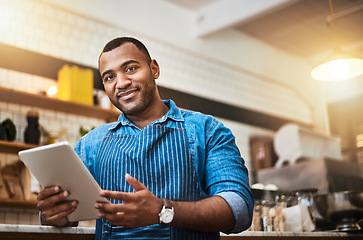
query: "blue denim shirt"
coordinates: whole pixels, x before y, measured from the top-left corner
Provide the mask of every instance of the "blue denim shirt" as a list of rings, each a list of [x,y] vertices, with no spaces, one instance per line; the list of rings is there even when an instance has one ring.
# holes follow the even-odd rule
[[[176,107],[175,103],[171,100],[164,101],[164,103],[170,108],[166,115],[151,124],[155,124],[162,123],[167,124],[171,121],[184,121],[188,136],[189,150],[189,155],[193,158],[199,187],[204,197],[218,195],[225,199],[231,208],[235,219],[235,226],[231,233],[244,231],[251,225],[254,202],[252,194],[249,186],[248,171],[237,147],[235,143],[233,133],[218,120],[211,116],[192,111],[182,110]],[[104,136],[112,129],[116,129],[116,134],[120,131],[131,135],[140,130],[126,118],[124,114],[121,114],[117,122],[106,124],[96,128],[80,139],[75,148],[76,151],[93,176],[95,176],[95,170],[97,154]]]

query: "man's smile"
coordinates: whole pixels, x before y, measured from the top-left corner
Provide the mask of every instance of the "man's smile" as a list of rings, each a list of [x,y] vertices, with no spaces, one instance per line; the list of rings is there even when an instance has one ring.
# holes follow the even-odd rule
[[[138,89],[137,88],[134,88],[124,91],[118,93],[117,96],[119,99],[123,100],[127,100],[135,96],[138,91]]]

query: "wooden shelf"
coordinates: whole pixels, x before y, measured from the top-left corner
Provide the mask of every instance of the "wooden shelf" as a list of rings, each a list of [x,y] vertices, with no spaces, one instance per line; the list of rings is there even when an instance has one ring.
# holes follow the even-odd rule
[[[19,151],[36,147],[40,146],[39,145],[29,144],[18,142],[13,142],[0,140],[0,152],[7,153],[12,153],[17,154]]]
[[[162,99],[172,99],[180,107],[186,109],[193,110],[207,114],[249,125],[264,128],[270,130],[276,131],[285,124],[290,123],[295,123],[305,128],[312,129],[312,124],[272,115],[247,108],[239,107],[190,94],[180,90],[176,90],[161,86],[157,86]],[[0,63],[0,67],[7,69],[39,76],[52,79],[57,79],[57,73],[61,67],[67,64],[71,66],[74,65],[84,68],[92,69],[94,76],[94,88],[102,90],[103,88],[101,77],[98,69],[90,66],[68,61],[61,59],[5,44],[0,43],[0,50],[1,54]],[[290,90],[296,93],[296,89],[285,85],[281,86]],[[302,98],[301,100],[310,106],[306,99]],[[298,90],[297,97],[301,97]],[[22,56],[20,59],[18,56]]]
[[[24,200],[6,199],[0,199],[0,207],[6,207],[23,208],[36,208],[37,204],[37,201],[35,200],[30,200],[28,201]]]
[[[36,147],[40,145],[22,143],[20,142],[13,142],[0,140],[0,152],[5,153],[10,153],[17,154],[19,151]],[[30,200],[30,201],[14,199],[8,199],[0,198],[0,207],[4,207],[23,208],[36,208],[37,202],[36,200]]]
[[[0,100],[5,102],[42,108],[59,112],[69,113],[102,119],[108,122],[115,121],[120,113],[115,110],[109,110],[96,106],[90,106],[82,104],[59,100],[59,99],[50,98],[44,95],[39,94],[39,95],[10,89],[8,88],[0,87]],[[0,140],[0,153],[5,153],[18,154],[19,151],[33,148],[39,145],[29,144],[18,142],[13,142]],[[36,200],[27,201],[23,200],[7,199],[0,199],[0,207],[29,208],[36,208],[37,202]]]
[[[43,95],[38,95],[6,88],[0,86],[0,101],[24,105],[37,107],[57,111],[76,114],[91,117],[104,119],[108,122],[115,121],[120,113],[114,110],[103,109],[103,108],[96,106],[90,106],[78,103],[70,102],[48,97]]]

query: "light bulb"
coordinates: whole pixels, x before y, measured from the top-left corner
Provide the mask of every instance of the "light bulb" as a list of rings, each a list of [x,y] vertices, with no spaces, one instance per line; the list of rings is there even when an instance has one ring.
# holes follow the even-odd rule
[[[349,66],[348,62],[344,59],[336,59],[338,60],[334,60],[329,63],[329,71],[332,77],[333,77],[336,79],[341,79],[347,77],[349,74],[350,69]]]
[[[55,96],[57,94],[58,90],[56,86],[52,86],[48,88],[46,92],[47,96]]]

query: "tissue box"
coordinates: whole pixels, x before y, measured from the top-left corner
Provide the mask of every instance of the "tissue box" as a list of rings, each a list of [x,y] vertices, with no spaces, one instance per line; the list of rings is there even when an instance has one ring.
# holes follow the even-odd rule
[[[292,207],[286,208],[282,210],[285,217],[285,222],[284,227],[287,232],[311,232],[315,230],[315,226],[312,220],[308,209],[306,205],[304,204],[300,204]]]
[[[60,100],[70,101],[88,105],[93,105],[93,71],[90,69],[82,69],[76,66],[71,66],[65,65],[58,71],[58,95]]]

